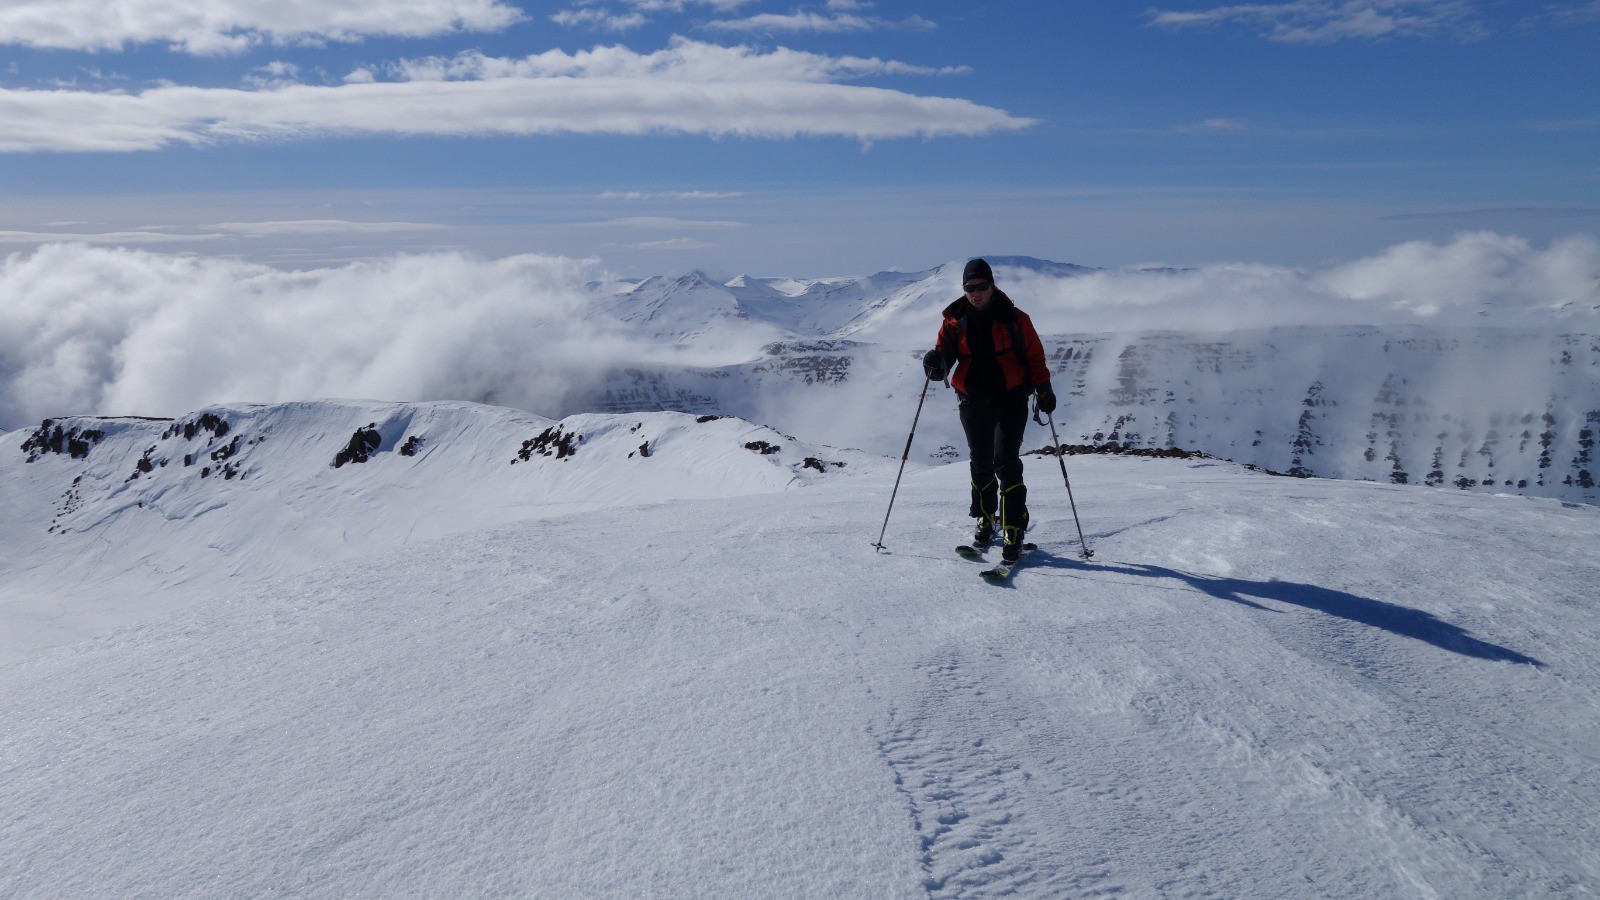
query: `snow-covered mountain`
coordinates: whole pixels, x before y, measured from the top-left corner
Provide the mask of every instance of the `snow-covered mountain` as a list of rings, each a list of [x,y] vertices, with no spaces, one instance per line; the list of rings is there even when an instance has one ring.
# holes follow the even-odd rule
[[[1595,309],[1563,303],[1543,313],[1491,304],[1442,324],[1318,325],[1222,331],[1063,332],[1080,314],[1062,308],[1058,285],[1096,271],[1029,258],[995,258],[1001,284],[1022,284],[1040,300],[1026,305],[1043,332],[1062,405],[1056,416],[1063,444],[1124,448],[1182,448],[1291,474],[1510,492],[1600,503],[1594,445],[1600,429],[1600,329]],[[739,415],[829,444],[894,454],[903,443],[923,386],[918,357],[937,331],[938,311],[956,295],[959,262],[928,272],[785,285],[787,293],[749,278],[716,288],[697,273],[685,283],[649,282],[651,301],[704,329],[730,308],[786,337],[755,348],[744,323],[748,359],[718,366],[639,361],[614,370],[570,393],[562,411],[684,410]],[[953,415],[925,416],[918,457],[946,460],[964,444]],[[654,336],[688,343],[707,338],[699,331]],[[937,409],[953,402],[948,390],[936,385],[931,401]],[[1050,437],[1041,428],[1029,438],[1032,447],[1045,447]]]
[[[729,341],[764,342],[780,339],[790,334],[780,323],[784,295],[760,283],[715,284],[704,273],[696,271],[677,278],[657,277],[644,280],[625,292],[604,298],[598,308],[631,327],[633,333],[652,341],[691,345],[713,338]]]
[[[500,523],[601,508],[780,491],[813,481],[883,472],[892,463],[879,456],[812,446],[749,421],[674,413],[571,416],[560,421],[469,403],[410,404],[309,401],[282,405],[214,407],[173,420],[64,418],[9,435],[0,453],[0,572],[0,615],[7,623],[0,659],[22,647],[55,643],[116,622],[134,621],[214,589],[219,577],[259,580]],[[595,534],[595,553],[608,553],[604,536]]]
[[[596,308],[629,324],[654,340],[693,345],[710,333],[721,332],[724,339],[752,332],[762,344],[784,339],[843,336],[867,327],[883,309],[896,309],[934,289],[934,285],[960,277],[947,275],[945,267],[925,273],[881,273],[870,277],[810,280],[735,278],[719,284],[699,270],[677,278],[657,277],[646,279],[617,294],[601,294]]]
[[[868,276],[813,279],[738,277],[719,283],[700,270],[675,278],[659,276],[623,285],[621,290],[610,294],[601,286],[597,309],[635,325],[644,325],[651,338],[690,344],[736,319],[746,327],[759,322],[788,340],[841,339],[870,335],[872,340],[900,343],[911,334],[927,331],[929,318],[960,293],[959,282],[964,261],[954,261],[920,273],[883,272]],[[1090,268],[1024,257],[994,257],[992,263],[999,278],[1060,279],[1095,271]]]

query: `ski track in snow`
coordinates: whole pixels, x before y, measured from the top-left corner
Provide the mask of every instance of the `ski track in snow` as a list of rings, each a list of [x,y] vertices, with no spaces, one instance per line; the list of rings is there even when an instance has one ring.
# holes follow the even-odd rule
[[[1036,557],[1005,587],[990,586],[948,549],[965,536],[964,464],[907,474],[882,553],[873,552],[888,485],[868,477],[773,495],[600,510],[494,527],[273,581],[0,669],[0,893],[18,896],[374,896],[1467,898],[1592,896],[1600,890],[1600,687],[1593,589],[1600,517],[1592,508],[1378,485],[1269,479],[1225,465],[1090,458],[1073,464],[1094,561],[1080,561],[1071,516],[1042,467],[1033,469]]]

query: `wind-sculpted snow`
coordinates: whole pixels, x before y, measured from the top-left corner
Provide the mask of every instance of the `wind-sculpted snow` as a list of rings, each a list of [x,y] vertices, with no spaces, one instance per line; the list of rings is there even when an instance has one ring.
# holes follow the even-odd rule
[[[903,481],[884,553],[873,551],[893,473],[781,492],[624,506],[574,504],[567,515],[536,515],[269,579],[212,579],[206,603],[0,667],[1,894],[21,896],[391,896],[1035,898],[1174,897],[1352,900],[1584,898],[1599,892],[1600,644],[1592,589],[1600,510],[1547,500],[1264,476],[1222,462],[1075,457],[1073,475],[1094,561],[1079,561],[1071,514],[1059,489],[1030,493],[1040,551],[1006,588],[988,585],[948,548],[967,533],[965,466],[913,467]],[[316,471],[369,496],[399,424],[438,437],[449,409],[324,408]],[[606,470],[671,459],[663,418],[611,420],[517,422],[584,435],[574,454],[508,464],[498,427],[466,441],[473,415],[452,440],[518,477],[588,466],[603,444],[659,438],[660,455],[618,460]],[[375,419],[386,443],[369,463],[332,470],[324,452]],[[784,441],[733,420],[689,421],[675,437]],[[383,514],[428,510],[435,495],[390,495]],[[775,460],[733,446],[724,467]]]

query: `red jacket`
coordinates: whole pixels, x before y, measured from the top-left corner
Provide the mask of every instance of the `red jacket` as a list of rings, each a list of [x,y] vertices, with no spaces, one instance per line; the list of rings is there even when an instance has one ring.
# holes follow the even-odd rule
[[[1021,389],[1032,389],[1050,384],[1050,374],[1042,344],[1029,316],[1018,308],[1003,291],[995,287],[988,311],[992,317],[991,333],[993,358],[1002,373],[1005,393]],[[968,334],[969,315],[974,311],[964,295],[943,310],[944,319],[935,349],[949,362],[955,360],[950,384],[959,392],[967,394],[967,379],[973,368],[974,354]]]

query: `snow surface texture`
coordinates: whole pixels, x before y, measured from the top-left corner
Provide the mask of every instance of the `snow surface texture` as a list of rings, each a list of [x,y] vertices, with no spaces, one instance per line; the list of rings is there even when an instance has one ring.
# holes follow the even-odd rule
[[[163,616],[148,608],[125,626],[84,642],[20,648],[0,667],[0,895],[57,896],[1024,897],[1495,898],[1600,893],[1600,626],[1594,612],[1600,509],[1508,495],[1271,477],[1218,462],[1092,457],[1069,461],[1093,559],[1078,559],[1078,541],[1054,459],[1028,463],[1038,551],[1004,588],[983,583],[950,549],[968,536],[965,466],[913,464],[906,470],[885,540],[888,553],[870,547],[883,522],[895,461],[858,464],[736,420],[607,415],[560,423],[471,405],[301,404],[218,408],[173,421],[107,423],[89,453],[0,456],[0,583],[8,628],[23,615],[49,618],[61,609],[43,590],[62,584],[90,593],[129,570],[143,583],[188,584]]]

